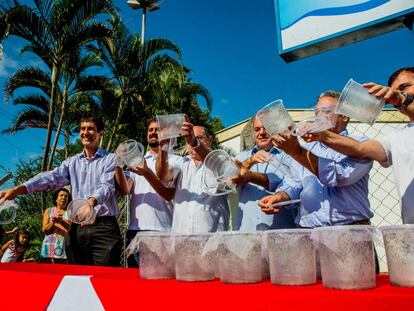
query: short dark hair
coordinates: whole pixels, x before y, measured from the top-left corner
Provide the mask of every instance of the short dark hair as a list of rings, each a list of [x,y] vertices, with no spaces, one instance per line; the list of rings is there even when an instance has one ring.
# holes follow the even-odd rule
[[[193,125],[196,126],[203,128],[205,136],[208,137],[212,137],[213,139],[213,136],[211,132],[207,127],[200,125]]]
[[[62,192],[62,191],[67,193],[68,195],[68,203],[70,203],[72,199],[71,196],[71,195],[68,189],[64,188],[60,188],[54,192],[53,196],[53,200],[55,203],[57,199],[60,192]]]
[[[154,117],[153,117],[147,121],[147,128],[150,128],[148,127],[152,124],[150,123],[157,122],[157,119]]]
[[[100,132],[104,130],[104,123],[101,117],[96,116],[92,115],[85,115],[80,118],[79,124],[83,122],[93,122],[96,126],[98,132]]]
[[[402,68],[401,68],[392,73],[388,80],[388,86],[391,86],[401,73],[405,71],[409,72],[414,73],[414,67],[404,67]]]

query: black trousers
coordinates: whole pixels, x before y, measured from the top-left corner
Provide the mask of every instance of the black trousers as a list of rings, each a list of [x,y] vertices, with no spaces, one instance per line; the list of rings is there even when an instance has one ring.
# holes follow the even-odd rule
[[[122,243],[119,227],[115,216],[103,216],[101,217],[97,217],[94,224],[82,226],[78,225],[72,225],[67,244],[68,262],[83,265],[119,266],[120,266]]]

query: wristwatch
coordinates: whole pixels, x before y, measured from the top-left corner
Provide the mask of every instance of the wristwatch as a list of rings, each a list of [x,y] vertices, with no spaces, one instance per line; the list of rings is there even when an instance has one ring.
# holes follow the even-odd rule
[[[405,98],[405,100],[400,104],[405,107],[406,107],[414,101],[414,96],[405,92],[401,92],[401,93]]]

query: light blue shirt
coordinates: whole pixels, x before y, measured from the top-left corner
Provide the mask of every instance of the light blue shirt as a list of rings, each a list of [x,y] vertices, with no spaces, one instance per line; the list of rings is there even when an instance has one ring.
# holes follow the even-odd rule
[[[351,158],[335,151],[319,142],[313,142],[302,146],[318,157],[318,169],[319,179],[308,170],[295,161],[292,164],[298,168],[299,180],[295,180],[288,178],[283,181],[277,191],[285,191],[293,200],[300,196],[301,202],[296,220],[296,223],[303,227],[315,227],[335,225],[348,224],[358,221],[370,219],[373,215],[368,198],[368,188],[369,172],[373,164],[371,160]],[[361,141],[367,140],[367,137],[350,137],[356,140]],[[342,131],[341,135],[348,136],[348,131]]]
[[[115,192],[115,183],[114,179],[115,165],[115,155],[99,148],[93,158],[88,159],[83,152],[68,158],[58,167],[51,171],[43,172],[24,183],[28,193],[31,193],[47,189],[54,191],[66,185],[71,185],[72,191],[72,199],[86,199],[90,197],[96,198],[97,202],[95,209],[97,216],[117,216],[119,213]]]
[[[269,180],[268,189],[265,189],[261,186],[250,183],[245,184],[239,188],[239,203],[236,214],[236,219],[235,230],[246,231],[251,231],[275,229],[290,228],[296,227],[295,222],[296,209],[282,209],[279,214],[269,215],[263,213],[258,205],[259,200],[265,196],[271,194],[281,182],[284,176],[277,171],[275,167],[268,163],[259,163],[252,166],[250,170],[254,172],[266,174]],[[281,162],[289,167],[293,161],[291,157],[276,148],[272,148],[269,153],[272,157],[276,158]],[[235,157],[242,162],[244,161],[259,151],[259,147],[255,147],[251,150],[242,152]]]

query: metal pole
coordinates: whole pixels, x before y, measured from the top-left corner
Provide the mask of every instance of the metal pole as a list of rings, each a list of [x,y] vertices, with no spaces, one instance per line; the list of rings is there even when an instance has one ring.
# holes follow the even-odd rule
[[[141,44],[144,45],[145,39],[145,34],[146,18],[146,8],[145,6],[141,9],[143,9],[142,18],[142,29],[141,40]]]

